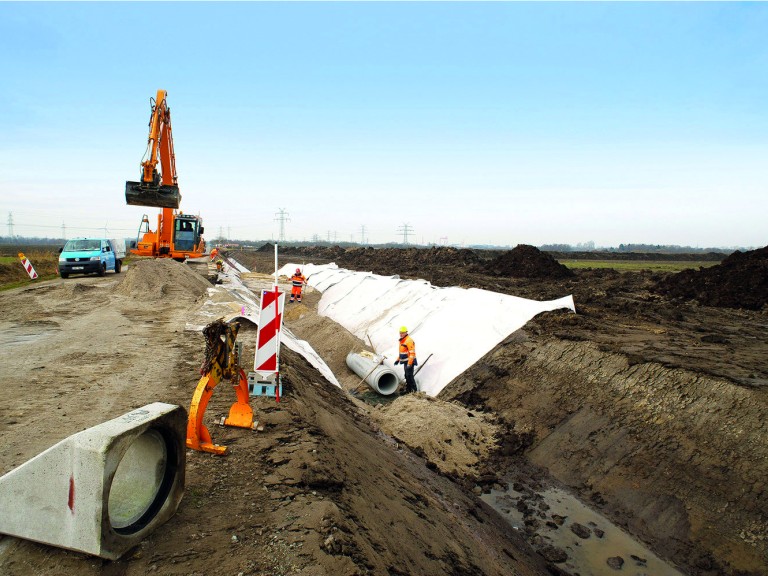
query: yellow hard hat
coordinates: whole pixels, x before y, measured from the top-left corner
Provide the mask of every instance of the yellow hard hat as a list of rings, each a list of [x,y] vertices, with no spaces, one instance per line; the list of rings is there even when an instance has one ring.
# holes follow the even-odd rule
[[[401,326],[400,329],[400,333],[407,333],[408,331],[406,327],[405,326]]]

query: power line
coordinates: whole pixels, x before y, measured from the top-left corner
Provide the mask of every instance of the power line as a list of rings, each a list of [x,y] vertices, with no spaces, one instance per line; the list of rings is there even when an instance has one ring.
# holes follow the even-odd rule
[[[9,237],[13,237],[14,236],[13,227],[14,223],[13,222],[13,216],[12,212],[9,212],[8,217],[8,233]]]
[[[408,240],[408,236],[414,234],[414,229],[407,223],[405,223],[399,227],[397,231],[403,233],[403,244],[409,244]]]
[[[288,217],[288,213],[282,208],[280,208],[278,213],[275,213],[276,216],[279,216],[274,220],[279,222],[280,225],[279,238],[280,243],[285,241],[285,222],[291,221]]]
[[[31,229],[59,229],[66,224],[61,225],[63,226],[57,225],[31,224],[19,223],[15,223],[10,220],[9,224],[18,228]],[[107,226],[94,227],[90,226],[82,226],[77,225],[69,227],[78,230],[105,231]],[[133,228],[109,228],[109,230],[122,232],[135,230]]]

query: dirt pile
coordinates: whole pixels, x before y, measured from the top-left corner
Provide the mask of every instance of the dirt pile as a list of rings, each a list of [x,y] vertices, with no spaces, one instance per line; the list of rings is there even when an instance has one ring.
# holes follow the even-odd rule
[[[668,297],[697,300],[701,305],[731,308],[741,308],[751,310],[762,310],[768,303],[768,247],[745,252],[736,251],[723,260],[721,264],[697,270],[684,270],[676,274],[661,279],[652,289],[657,293]]]
[[[287,255],[301,256],[303,258],[308,258],[333,260],[345,252],[345,249],[337,245],[333,246],[328,246],[315,245],[311,246],[286,246],[280,248],[280,252]]]
[[[490,275],[517,278],[537,278],[560,279],[574,276],[572,271],[555,260],[551,255],[541,251],[533,246],[521,244],[511,250],[504,252],[485,265],[485,272]]]
[[[393,270],[399,270],[399,273],[408,272],[417,273],[426,267],[433,266],[440,266],[467,267],[481,262],[477,251],[466,249],[458,249],[451,247],[434,247],[426,249],[408,248],[403,249],[395,248],[375,249],[371,247],[347,250],[338,260],[338,264],[351,269],[366,270],[382,269],[387,270],[387,274],[391,274]]]
[[[211,285],[207,280],[184,264],[168,258],[141,260],[131,265],[126,273],[123,282],[115,289],[116,293],[127,296],[149,300],[157,300],[167,298],[181,294],[198,297],[204,294]]]
[[[428,461],[428,465],[451,477],[477,479],[484,464],[499,448],[503,428],[486,414],[469,410],[459,404],[441,401],[419,393],[398,398],[389,405],[372,411],[372,415],[380,424],[382,430],[409,447]]]

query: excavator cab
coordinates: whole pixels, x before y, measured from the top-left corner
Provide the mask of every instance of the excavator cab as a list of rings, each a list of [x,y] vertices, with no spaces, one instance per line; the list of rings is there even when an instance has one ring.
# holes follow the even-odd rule
[[[174,239],[173,243],[175,250],[192,252],[199,241],[202,230],[200,223],[197,217],[188,215],[180,214],[174,220]]]

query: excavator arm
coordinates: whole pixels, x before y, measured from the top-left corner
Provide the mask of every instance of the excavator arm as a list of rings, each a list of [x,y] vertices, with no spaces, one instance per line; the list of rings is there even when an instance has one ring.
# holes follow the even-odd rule
[[[148,155],[141,165],[141,182],[127,181],[125,194],[127,204],[134,205],[176,209],[180,206],[181,197],[178,186],[173,145],[170,110],[167,104],[167,92],[159,89],[152,108],[149,125]]]

